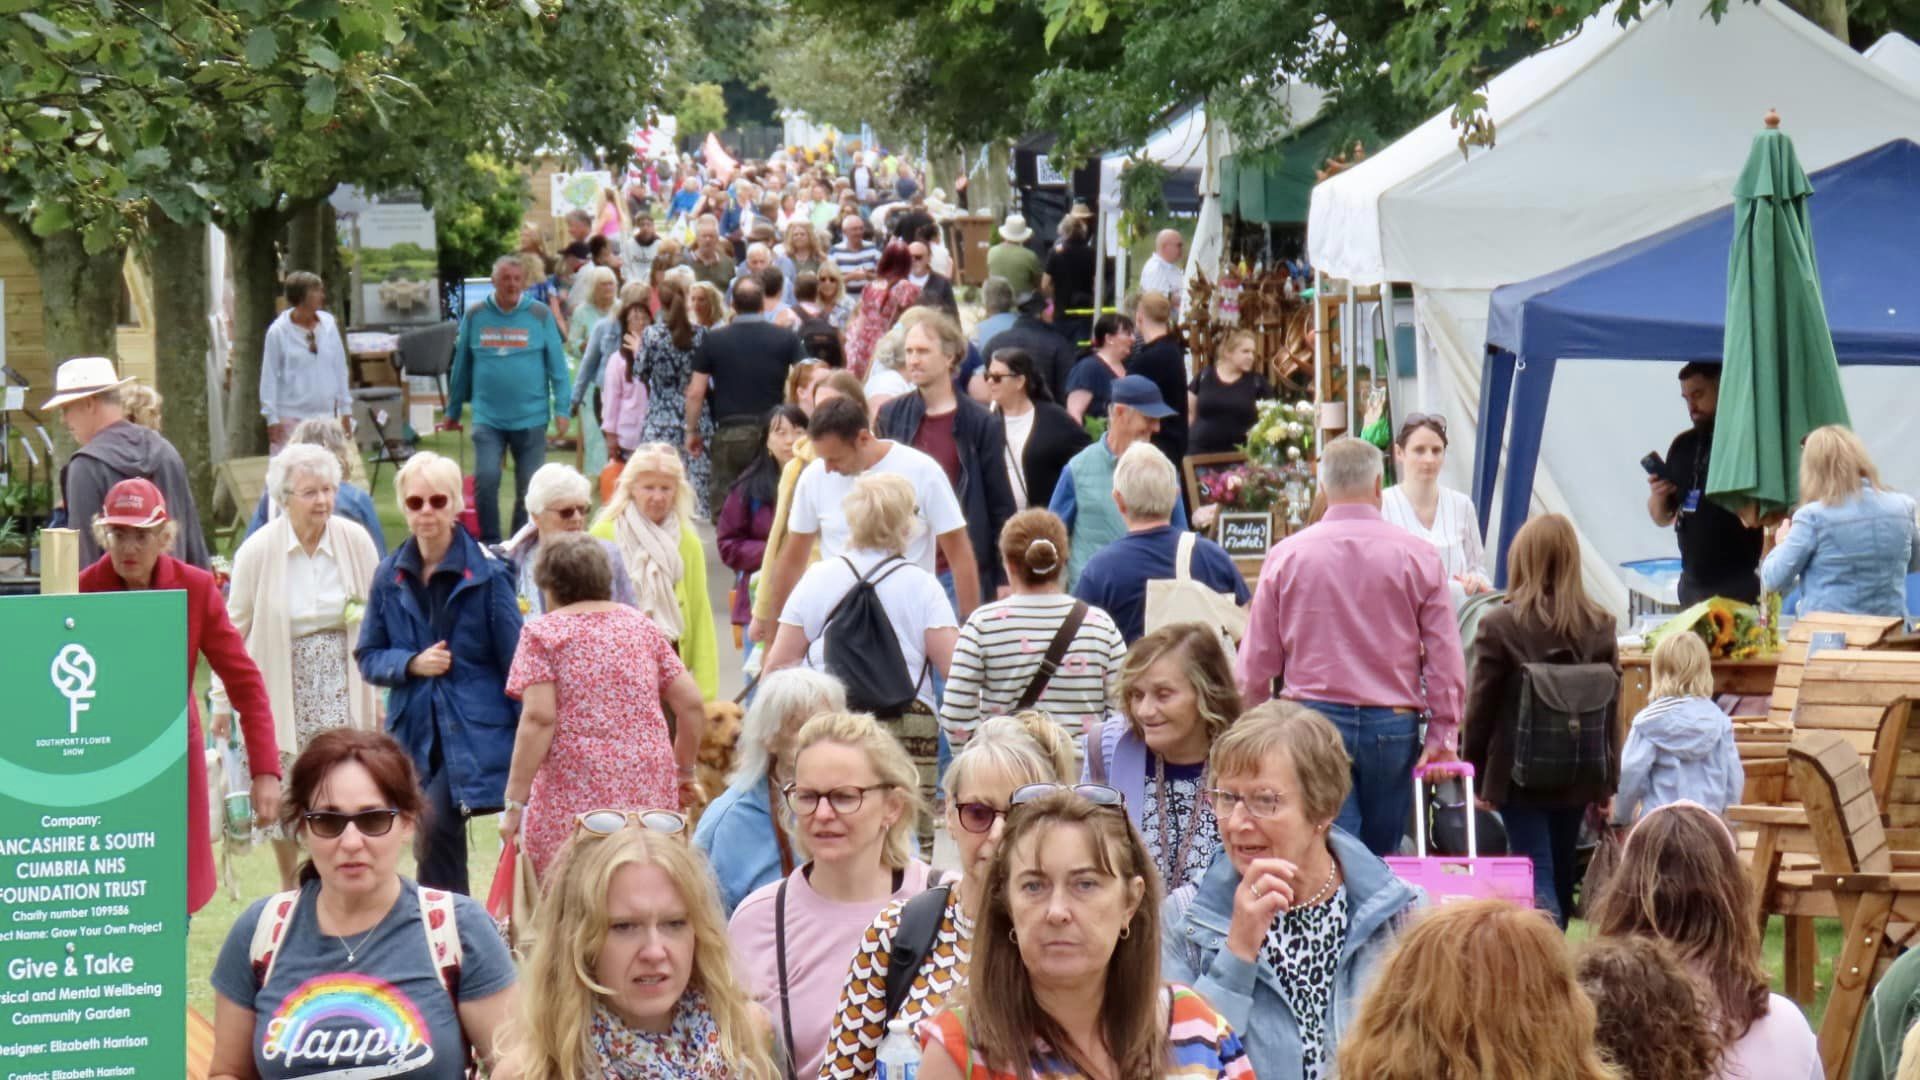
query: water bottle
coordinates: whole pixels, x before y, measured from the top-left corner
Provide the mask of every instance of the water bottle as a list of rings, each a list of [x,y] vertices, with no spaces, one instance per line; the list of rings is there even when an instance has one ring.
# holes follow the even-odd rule
[[[879,1048],[876,1065],[875,1080],[915,1080],[921,1057],[919,1045],[912,1035],[905,1019],[896,1017],[888,1022],[888,1034]]]

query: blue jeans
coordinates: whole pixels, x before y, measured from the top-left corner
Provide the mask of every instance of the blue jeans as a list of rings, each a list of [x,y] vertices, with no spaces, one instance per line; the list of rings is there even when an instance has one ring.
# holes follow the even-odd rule
[[[502,538],[499,517],[499,493],[504,455],[510,451],[513,456],[515,471],[515,496],[509,533],[516,532],[526,523],[525,497],[530,476],[544,463],[546,447],[545,428],[501,429],[475,424],[473,429],[475,496],[482,543],[499,543]]]
[[[1418,715],[1410,709],[1301,701],[1330,720],[1341,735],[1352,761],[1352,788],[1335,821],[1341,829],[1358,838],[1376,855],[1397,854],[1413,804],[1411,772],[1419,756]]]
[[[1585,807],[1532,807],[1509,804],[1501,808],[1512,854],[1526,856],[1533,862],[1533,887],[1536,906],[1553,917],[1564,931],[1571,914],[1577,867],[1577,844]]]

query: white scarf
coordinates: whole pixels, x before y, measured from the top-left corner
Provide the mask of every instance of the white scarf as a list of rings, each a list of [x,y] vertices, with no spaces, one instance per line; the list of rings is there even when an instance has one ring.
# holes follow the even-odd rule
[[[684,565],[679,550],[680,532],[678,514],[670,515],[664,524],[655,524],[631,501],[615,523],[616,540],[635,590],[638,609],[651,618],[670,641],[678,642],[683,632],[683,621],[675,586],[684,573]]]

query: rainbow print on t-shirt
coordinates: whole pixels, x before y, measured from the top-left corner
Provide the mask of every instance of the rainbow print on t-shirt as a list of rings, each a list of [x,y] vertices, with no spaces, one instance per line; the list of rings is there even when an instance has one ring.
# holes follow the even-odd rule
[[[428,1028],[415,1004],[403,992],[384,980],[358,973],[334,972],[308,979],[286,997],[268,1022],[260,1054],[289,1072],[315,1080],[357,1080],[408,1073],[428,1064],[434,1057]],[[304,1071],[323,1065],[328,1071]]]

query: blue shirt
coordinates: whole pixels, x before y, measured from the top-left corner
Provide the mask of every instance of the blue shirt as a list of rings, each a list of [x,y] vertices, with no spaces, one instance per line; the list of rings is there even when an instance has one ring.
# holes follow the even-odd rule
[[[1007,311],[988,316],[978,323],[971,339],[973,345],[981,349],[998,334],[1012,327],[1017,318],[1017,312]]]
[[[1077,361],[1069,373],[1066,392],[1068,396],[1079,390],[1086,390],[1093,396],[1085,415],[1089,417],[1107,417],[1111,396],[1111,387],[1117,377],[1098,355],[1088,354]]]
[[[1085,565],[1072,592],[1075,597],[1108,612],[1129,646],[1143,636],[1147,585],[1150,580],[1170,580],[1178,576],[1175,561],[1183,528],[1170,525],[1129,533],[1107,545]],[[1204,537],[1195,537],[1191,577],[1220,593],[1232,592],[1238,604],[1247,604],[1252,596],[1235,562],[1219,545]]]
[[[1906,615],[1906,575],[1920,571],[1920,527],[1916,527],[1916,504],[1911,496],[1875,489],[1863,481],[1860,495],[1841,504],[1811,503],[1796,510],[1787,538],[1766,557],[1760,569],[1763,589],[1784,594],[1797,577],[1801,583],[1800,611],[1899,617]]]
[[[694,832],[693,845],[707,855],[717,881],[722,908],[729,917],[742,900],[763,885],[782,879],[783,872],[776,830],[782,827],[771,814],[769,786],[764,779],[731,786],[713,800],[702,814]]]
[[[546,427],[552,414],[565,415],[569,409],[571,384],[562,340],[551,310],[523,295],[518,306],[511,312],[503,310],[492,297],[463,316],[457,341],[445,414],[456,421],[469,401],[473,406],[473,424],[504,431]]]

